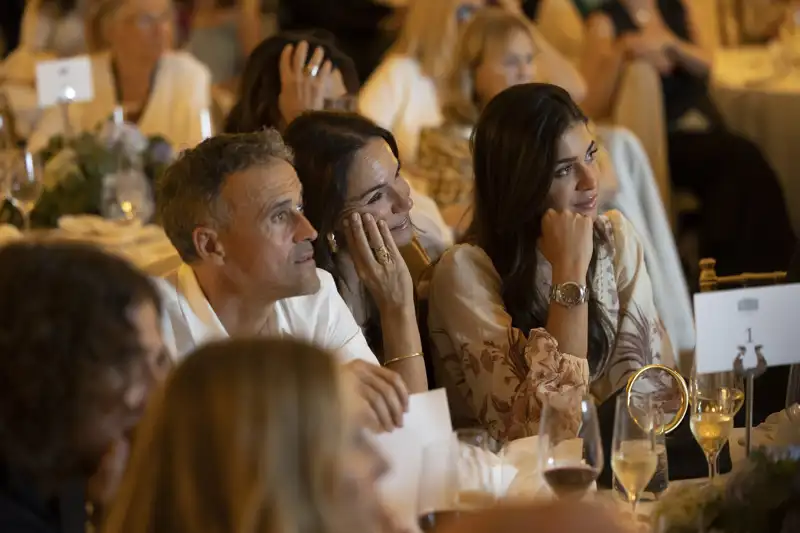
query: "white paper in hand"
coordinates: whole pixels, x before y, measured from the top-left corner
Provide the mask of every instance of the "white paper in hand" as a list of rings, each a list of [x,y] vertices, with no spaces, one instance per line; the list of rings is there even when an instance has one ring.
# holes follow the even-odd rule
[[[757,361],[755,348],[759,345],[769,367],[800,363],[800,330],[797,326],[797,313],[800,300],[800,284],[748,288],[694,294],[697,339],[696,350],[696,371],[700,374],[731,371],[736,357],[742,346],[745,350],[744,368],[755,368]]]
[[[46,108],[58,104],[66,99],[72,102],[80,102],[91,101],[94,97],[94,91],[91,62],[89,56],[79,56],[66,59],[39,62],[36,66],[36,78],[39,108]]]
[[[378,445],[390,465],[390,473],[381,481],[380,489],[386,505],[404,525],[415,528],[418,488],[423,448],[430,443],[447,439],[452,435],[452,425],[445,389],[436,390],[412,395],[409,401],[409,409],[405,416],[403,428],[375,437]]]

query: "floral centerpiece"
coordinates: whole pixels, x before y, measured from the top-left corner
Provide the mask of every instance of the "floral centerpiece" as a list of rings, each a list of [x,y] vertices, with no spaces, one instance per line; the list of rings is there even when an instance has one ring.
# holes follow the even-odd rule
[[[680,491],[668,492],[660,502],[653,517],[663,533],[787,533],[800,531],[800,445],[783,448],[762,448],[754,451],[745,463],[730,476],[719,480],[712,485],[700,485],[681,487]]]
[[[151,186],[172,160],[173,152],[168,142],[160,137],[145,137],[135,126],[128,124],[117,124],[109,120],[93,132],[83,133],[70,140],[61,135],[51,138],[48,144],[39,154],[43,175],[43,192],[31,215],[33,227],[56,227],[60,216],[71,214],[101,214],[106,178],[125,168],[137,168],[145,175]],[[13,209],[7,201],[0,215],[3,222],[16,221]]]

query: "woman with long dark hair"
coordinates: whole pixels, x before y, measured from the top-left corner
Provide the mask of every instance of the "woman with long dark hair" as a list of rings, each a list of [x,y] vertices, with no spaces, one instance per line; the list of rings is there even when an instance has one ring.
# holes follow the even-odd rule
[[[484,425],[496,438],[511,439],[537,434],[541,405],[569,391],[590,391],[600,402],[624,386],[631,373],[644,365],[659,362],[674,364],[674,352],[654,305],[651,283],[645,265],[641,243],[629,222],[618,211],[597,215],[597,144],[580,109],[563,89],[547,84],[521,84],[501,92],[484,108],[473,135],[474,173],[474,216],[464,242],[445,253],[434,271],[430,289],[429,322],[438,379],[446,386],[457,425]],[[565,411],[564,427],[576,425],[578,421]]]
[[[415,237],[415,230],[409,215],[412,204],[409,185],[401,175],[397,143],[391,133],[358,114],[331,112],[309,112],[294,120],[285,131],[285,140],[295,153],[295,168],[303,186],[304,213],[320,236],[314,243],[317,266],[332,273],[342,296],[361,327],[373,351],[385,365],[401,375],[412,393],[427,390],[426,372],[415,310],[414,285],[430,262],[426,253]]]
[[[359,85],[358,78],[353,61],[334,46],[332,39],[320,33],[283,33],[266,39],[254,49],[248,58],[242,75],[237,102],[227,118],[224,130],[228,133],[245,133],[271,127],[282,131],[295,118],[304,111],[322,108],[326,100],[335,100],[358,91]],[[327,71],[322,70],[327,62]]]

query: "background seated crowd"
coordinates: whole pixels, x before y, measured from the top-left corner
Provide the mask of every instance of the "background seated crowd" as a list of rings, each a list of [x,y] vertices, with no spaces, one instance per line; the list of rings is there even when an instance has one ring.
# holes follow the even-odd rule
[[[788,271],[789,282],[798,280],[800,255],[779,180],[756,144],[728,129],[708,90],[713,52],[689,0],[619,0],[580,2],[586,43],[577,59],[553,46],[536,22],[546,0],[432,0],[335,2],[230,0],[28,0],[16,16],[17,28],[3,20],[8,56],[0,67],[3,139],[37,153],[59,135],[93,131],[117,114],[144,134],[163,137],[177,155],[152,184],[156,216],[181,264],[164,277],[148,276],[109,251],[36,233],[0,248],[0,529],[12,533],[164,533],[212,531],[222,533],[405,533],[408,529],[390,510],[377,488],[390,472],[372,437],[402,428],[413,394],[444,387],[454,428],[482,428],[501,444],[537,435],[546,404],[563,428],[576,432],[582,420],[560,399],[579,392],[602,404],[614,401],[637,370],[655,363],[687,373],[695,342],[691,295],[694,256],[678,252],[677,238],[696,235],[696,255],[719,258],[722,273]],[[611,122],[622,75],[630,62],[649,65],[661,83],[671,184],[694,193],[702,208],[678,221],[664,203],[649,154],[633,131]],[[577,501],[479,512],[451,531],[514,531],[535,520],[538,531],[626,531],[614,514]],[[41,111],[35,104],[35,63],[85,53],[92,58],[93,100]],[[785,408],[789,370],[779,368],[757,392],[756,423]]]

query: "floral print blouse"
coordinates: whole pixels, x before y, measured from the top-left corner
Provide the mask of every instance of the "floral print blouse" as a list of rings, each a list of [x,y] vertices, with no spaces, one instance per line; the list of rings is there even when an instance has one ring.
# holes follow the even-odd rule
[[[435,267],[430,284],[428,319],[437,379],[447,389],[454,423],[457,427],[484,426],[496,438],[505,441],[537,434],[542,406],[547,402],[558,408],[558,397],[566,393],[588,390],[600,403],[626,385],[628,378],[642,366],[657,363],[674,366],[675,354],[655,307],[650,279],[645,266],[642,246],[631,224],[616,210],[599,217],[596,222],[607,235],[607,243],[601,248],[593,282],[595,295],[615,329],[607,362],[597,375],[591,377],[587,360],[559,351],[557,341],[544,328],[522,331],[513,327],[511,316],[506,312],[501,295],[501,280],[490,259],[481,248],[466,244],[456,246],[445,253]],[[551,280],[550,264],[539,254],[538,286],[542,297],[549,299]],[[578,424],[566,407],[563,412],[565,429]]]

